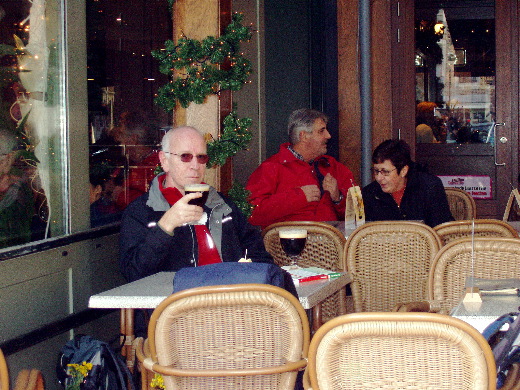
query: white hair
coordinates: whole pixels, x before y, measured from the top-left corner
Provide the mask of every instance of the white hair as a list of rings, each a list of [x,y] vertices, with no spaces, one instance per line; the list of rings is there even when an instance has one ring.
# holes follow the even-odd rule
[[[180,126],[182,127],[177,127],[169,130],[163,137],[162,139],[161,146],[162,151],[166,152],[170,152],[170,141],[173,134],[179,131],[184,130],[188,130],[186,129],[192,130],[199,134],[202,138],[204,138],[203,134],[197,129],[193,127],[189,126]]]

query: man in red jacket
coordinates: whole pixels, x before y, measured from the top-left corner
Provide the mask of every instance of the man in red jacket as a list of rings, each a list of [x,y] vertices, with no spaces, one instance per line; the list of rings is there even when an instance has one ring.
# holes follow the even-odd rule
[[[290,142],[282,144],[278,153],[270,157],[257,168],[250,177],[246,187],[251,193],[249,200],[255,206],[249,222],[264,228],[275,222],[286,221],[330,221],[344,219],[345,207],[345,198],[348,190],[355,182],[350,170],[331,156],[326,155],[327,143],[331,136],[327,129],[328,117],[323,113],[310,109],[299,109],[292,113],[288,122],[288,133]]]

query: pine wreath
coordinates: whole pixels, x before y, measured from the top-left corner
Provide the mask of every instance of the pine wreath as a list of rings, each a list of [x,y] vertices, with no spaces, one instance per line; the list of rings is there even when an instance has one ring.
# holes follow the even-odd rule
[[[152,51],[152,56],[158,60],[160,72],[169,76],[171,81],[159,88],[155,103],[167,111],[173,110],[178,102],[185,108],[192,102],[202,104],[209,94],[219,94],[221,90],[239,91],[243,86],[252,72],[252,64],[240,52],[240,43],[252,39],[252,27],[242,26],[243,14],[235,13],[230,24],[226,28],[224,34],[219,37],[208,36],[202,41],[181,37],[176,45],[172,40],[165,41],[165,49]]]

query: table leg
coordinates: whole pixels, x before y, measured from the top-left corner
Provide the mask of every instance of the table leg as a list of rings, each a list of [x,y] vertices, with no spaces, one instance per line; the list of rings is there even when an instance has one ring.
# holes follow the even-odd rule
[[[120,331],[123,345],[122,350],[122,355],[126,358],[126,362],[127,366],[132,373],[135,365],[135,353],[133,345],[133,342],[135,338],[134,329],[134,309],[121,309],[120,319],[121,323]]]
[[[312,324],[311,329],[313,335],[319,328],[322,324],[322,310],[321,303],[318,304],[312,308]]]

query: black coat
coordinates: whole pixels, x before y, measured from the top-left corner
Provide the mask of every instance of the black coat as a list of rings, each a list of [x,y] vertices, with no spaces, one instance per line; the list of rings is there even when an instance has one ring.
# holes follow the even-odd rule
[[[120,268],[129,282],[163,271],[176,271],[185,267],[194,267],[197,263],[197,248],[196,237],[193,226],[187,225],[174,229],[173,236],[168,235],[157,225],[157,221],[162,217],[165,211],[155,211],[146,204],[150,193],[146,193],[134,201],[125,209],[121,223],[120,244]],[[273,259],[265,249],[259,229],[249,224],[242,213],[233,202],[219,194],[232,211],[223,219],[217,222],[222,225],[222,233],[221,256],[223,262],[237,261],[244,256],[247,248],[247,257],[256,262],[272,263]]]
[[[436,176],[424,172],[414,171],[411,170],[408,174],[408,179],[406,187],[401,203],[400,208],[391,195],[382,191],[380,185],[375,181],[363,188],[362,193],[365,210],[365,216],[367,221],[401,220],[422,220],[426,224],[433,227],[441,223],[453,220],[443,185],[441,180]]]

